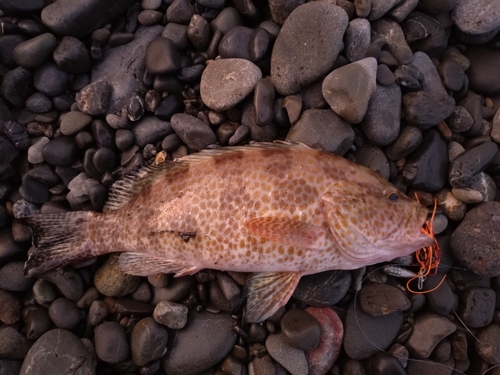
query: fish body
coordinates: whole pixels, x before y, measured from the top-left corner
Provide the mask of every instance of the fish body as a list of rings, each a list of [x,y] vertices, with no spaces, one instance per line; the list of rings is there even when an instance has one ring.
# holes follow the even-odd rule
[[[432,243],[432,239],[420,232],[427,215],[427,209],[399,192],[395,187],[372,171],[338,156],[301,145],[283,143],[261,144],[204,151],[175,161],[141,169],[114,184],[103,213],[85,212],[29,216],[26,221],[34,228],[36,250],[26,264],[27,275],[35,275],[56,267],[110,252],[122,252],[119,263],[124,272],[144,276],[159,273],[174,273],[178,276],[189,275],[205,268],[253,273],[247,283],[247,299],[246,320],[259,322],[269,316],[289,299],[301,276],[333,269],[353,269],[403,256]]]

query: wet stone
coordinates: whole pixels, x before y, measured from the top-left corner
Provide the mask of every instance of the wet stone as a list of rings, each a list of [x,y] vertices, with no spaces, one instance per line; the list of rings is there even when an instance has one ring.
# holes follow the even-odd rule
[[[459,63],[454,60],[450,59],[445,59],[439,66],[439,72],[442,77],[444,86],[448,89],[454,91],[458,91],[463,86],[464,82],[464,77],[465,73],[462,67]]]
[[[413,54],[405,39],[404,34],[399,24],[387,18],[383,18],[376,21],[371,24],[372,30],[372,34],[378,35],[384,37],[386,42],[384,50],[385,49],[395,57],[399,64],[407,64],[412,62],[413,58]]]
[[[75,271],[70,269],[66,270],[58,269],[57,270],[46,273],[40,276],[44,280],[53,283],[64,296],[72,301],[76,301],[82,297],[83,293],[83,282],[81,276]]]
[[[111,94],[111,86],[106,80],[98,80],[90,83],[77,93],[76,98],[76,102],[80,111],[89,115],[101,115],[105,114],[109,106]]]
[[[481,202],[483,199],[483,195],[478,191],[472,189],[466,188],[452,188],[452,194],[459,200],[465,203],[469,203],[473,204]]]
[[[96,272],[94,278],[94,284],[98,291],[103,294],[110,297],[115,297],[124,296],[133,292],[138,286],[140,282],[140,278],[136,276],[126,274],[122,272],[118,264],[119,254],[111,254],[107,260]]]
[[[312,315],[297,309],[291,309],[284,314],[280,324],[281,324],[281,328],[284,338],[287,343],[295,348],[307,351],[313,350],[317,348],[321,339],[321,327],[317,320]]]
[[[225,7],[211,22],[211,27],[214,32],[219,31],[224,34],[234,27],[242,25],[243,23],[242,17],[236,9],[232,7]]]
[[[184,110],[184,105],[182,96],[178,94],[170,94],[162,100],[155,112],[155,117],[161,120],[165,121],[169,121],[173,115]]]
[[[269,142],[275,139],[278,133],[277,125],[273,122],[267,125],[263,126],[259,126],[256,124],[255,115],[252,102],[249,98],[244,103],[242,112],[241,121],[242,125],[247,127],[249,129],[248,136],[249,139],[259,142]]]
[[[64,36],[61,40],[53,52],[53,57],[54,61],[59,68],[64,71],[73,74],[79,74],[87,72],[91,68],[92,62],[89,52],[83,43],[76,38],[69,36]]]
[[[154,25],[158,23],[162,20],[163,16],[161,12],[153,10],[149,10],[147,9],[142,11],[141,11],[138,16],[138,22],[142,25],[149,26]]]
[[[495,96],[500,94],[499,83],[500,85],[500,76],[493,67],[497,66],[500,60],[500,51],[486,47],[486,46],[479,45],[477,46],[472,46],[466,50],[465,56],[470,62],[470,67],[467,71],[467,76],[469,80],[470,89],[484,94]]]
[[[270,355],[293,375],[304,375],[308,374],[307,360],[304,351],[293,347],[288,344],[284,335],[285,334],[273,334],[268,336],[266,343],[266,349]]]
[[[0,86],[0,93],[2,97],[13,105],[19,107],[24,106],[26,99],[35,92],[33,84],[33,75],[31,71],[23,67],[19,67],[5,73],[2,83]]]
[[[249,49],[250,39],[253,33],[253,29],[247,27],[241,26],[236,26],[227,32],[223,37],[220,42],[218,50],[220,55],[222,59],[233,58],[238,58],[248,60],[250,60],[250,54]]]
[[[287,141],[301,142],[311,147],[320,147],[327,151],[342,155],[348,151],[354,140],[354,132],[349,124],[345,122],[342,118],[330,110],[316,109],[310,109],[303,112],[301,117],[289,132],[286,138]]]
[[[185,305],[167,301],[162,301],[156,305],[153,315],[155,321],[171,329],[181,329],[186,325],[188,317],[188,309]]]
[[[497,28],[500,24],[498,17],[500,14],[500,5],[496,3],[483,0],[476,0],[472,1],[464,2],[459,1],[452,11],[451,16],[457,27],[465,33],[474,35],[487,33]]]
[[[439,287],[426,295],[426,301],[433,311],[440,315],[445,316],[451,312],[455,306],[456,301],[456,297],[452,291],[448,282],[444,281]],[[425,290],[431,290],[437,287],[444,276],[440,273],[435,274],[437,275],[427,277],[424,283]]]
[[[162,361],[162,367],[165,372],[172,375],[182,375],[199,373],[206,370],[223,359],[230,351],[233,347],[236,340],[236,335],[231,329],[234,323],[230,315],[222,313],[220,314],[213,314],[203,311],[198,313],[191,312],[188,319],[189,323],[184,329],[175,331],[172,343],[167,354]],[[196,351],[193,351],[193,342],[197,343]]]
[[[52,101],[46,96],[39,92],[36,92],[27,99],[25,104],[27,109],[31,110],[32,112],[39,113],[44,113],[50,111],[53,107]]]
[[[175,23],[168,23],[165,27],[162,32],[162,37],[170,39],[178,49],[184,49],[189,47],[189,40],[187,32],[187,26]]]
[[[171,117],[171,124],[172,128],[183,142],[190,148],[194,150],[200,150],[211,144],[216,142],[216,138],[215,134],[212,130],[206,123],[191,115],[181,113],[177,113]]]
[[[432,313],[421,313],[416,317],[414,329],[406,344],[406,346],[411,354],[417,358],[424,359],[429,357],[434,349],[443,339],[451,334],[456,330],[456,326],[446,318]]]
[[[389,163],[383,151],[379,147],[367,144],[357,150],[354,154],[357,163],[366,167],[377,173],[384,178],[387,179],[390,177],[390,168]]]
[[[97,357],[104,362],[113,364],[117,364],[123,362],[129,357],[130,349],[126,334],[122,326],[115,322],[110,321],[99,325],[95,328],[94,333],[95,349]]]
[[[48,312],[51,319],[58,328],[66,329],[70,330],[76,327],[80,321],[84,316],[84,312],[79,309],[74,301],[72,301],[66,298],[58,298],[50,304]]]
[[[108,308],[104,301],[98,300],[94,300],[90,306],[88,314],[88,320],[91,325],[96,326],[103,322],[106,317],[108,314]]]
[[[468,150],[457,157],[453,160],[450,167],[449,178],[450,184],[454,187],[467,187],[474,176],[485,169],[498,151],[498,146],[493,142],[487,142]]]
[[[253,103],[255,112],[255,116],[256,124],[260,126],[266,125],[272,122],[274,115],[273,109],[275,98],[275,90],[270,79],[268,78],[259,80],[255,87]]]
[[[454,110],[450,116],[446,119],[446,123],[450,129],[452,131],[456,133],[460,133],[468,131],[472,127],[473,123],[473,119],[469,113],[464,107],[460,106],[456,106]]]
[[[387,315],[396,312],[409,310],[411,303],[401,290],[395,287],[384,284],[372,283],[366,285],[360,290],[359,295],[360,306],[364,312],[374,316],[378,316]]]
[[[465,214],[466,210],[466,205],[460,201],[453,195],[449,189],[440,190],[436,196],[439,206],[447,217],[452,220],[457,221],[461,220]]]
[[[36,89],[47,96],[52,97],[64,94],[68,86],[70,79],[70,75],[66,72],[62,71],[54,62],[49,61],[44,64],[36,69],[34,73],[33,82]]]
[[[161,301],[166,300],[164,301],[178,302],[182,301],[188,294],[191,288],[195,283],[195,278],[188,276],[185,277],[175,278],[169,281],[167,287],[157,287],[153,288],[153,298],[151,302],[156,305]]]
[[[63,136],[52,140],[46,144],[42,151],[43,159],[48,163],[55,166],[67,166],[72,164],[76,158],[78,154],[78,150],[76,145],[72,137],[67,136]]]
[[[386,86],[392,85],[396,80],[394,73],[390,70],[388,66],[384,64],[380,64],[377,68],[377,72],[376,79],[378,84]]]
[[[280,94],[285,95],[296,93],[302,88],[313,82],[331,69],[336,58],[342,47],[342,38],[348,22],[347,14],[339,7],[330,4],[319,2],[311,2],[300,6],[293,11],[285,22],[275,42],[271,57],[271,79],[276,89]],[[315,23],[307,22],[311,19],[316,19]],[[323,40],[330,40],[326,45]],[[310,56],[317,56],[313,61]]]
[[[183,24],[187,24],[191,18],[193,14],[193,8],[189,1],[185,0],[174,0],[167,9],[166,18],[167,22],[171,22]]]
[[[495,308],[496,295],[492,288],[470,288],[465,291],[462,296],[462,302],[459,314],[465,325],[471,328],[479,328],[487,326],[492,321]]]
[[[35,68],[43,64],[51,55],[57,44],[57,39],[52,33],[44,33],[21,43],[16,46],[13,51],[13,57],[17,64],[25,68]]]
[[[370,358],[367,363],[366,367],[370,369],[370,375],[382,375],[386,374],[397,375],[406,375],[405,367],[399,362],[398,358],[388,353],[378,353]]]

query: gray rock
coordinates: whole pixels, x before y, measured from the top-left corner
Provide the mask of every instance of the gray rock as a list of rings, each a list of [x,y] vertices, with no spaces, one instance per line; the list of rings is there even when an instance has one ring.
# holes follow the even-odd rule
[[[419,0],[404,0],[390,10],[388,14],[389,14],[391,18],[395,20],[397,22],[401,22],[415,9],[419,2]]]
[[[182,141],[191,149],[199,151],[207,146],[216,142],[216,137],[214,132],[207,124],[195,117],[184,113],[177,113],[171,117],[171,124],[172,128]]]
[[[387,18],[383,18],[376,21],[371,24],[373,34],[384,37],[386,42],[385,47],[400,64],[408,64],[412,62],[413,58],[413,54],[405,39],[405,37],[401,28],[398,23]]]
[[[150,316],[141,320],[135,325],[130,338],[130,343],[132,358],[137,365],[142,366],[165,355],[167,348],[168,334],[165,328],[154,321]]]
[[[352,145],[354,138],[354,132],[351,126],[348,124],[332,111],[328,109],[310,109],[303,112],[298,122],[290,130],[286,138],[287,141],[298,142],[302,142],[313,148],[321,148],[329,152],[335,153],[339,155],[344,155]]]
[[[498,358],[500,358],[500,342],[498,338],[500,334],[500,326],[496,324],[492,324],[480,330],[477,336],[477,340],[479,340],[475,342],[475,347],[476,351],[481,358],[486,362],[491,365],[498,365]]]
[[[470,63],[470,67],[467,71],[467,75],[469,82],[470,89],[485,95],[495,96],[500,94],[500,75],[494,68],[500,63],[500,51],[496,49],[491,49],[479,44],[478,46],[470,46],[465,53],[465,57],[469,59]]]
[[[271,14],[272,20],[279,25],[283,24],[289,16],[292,11],[298,7],[305,3],[305,0],[292,0],[294,1],[286,0],[269,0],[269,7]]]
[[[79,300],[83,294],[83,281],[81,277],[75,270],[70,269],[66,270],[59,269],[46,273],[39,277],[45,281],[50,282],[56,286],[63,296],[73,301]]]
[[[69,330],[74,329],[83,318],[85,314],[83,311],[78,308],[75,302],[63,297],[57,299],[50,304],[48,312],[50,318],[58,328],[67,329]]]
[[[13,53],[13,57],[17,64],[26,68],[35,68],[43,64],[51,55],[57,44],[57,39],[52,33],[45,33],[21,43],[14,48]]]
[[[487,142],[466,151],[454,159],[451,164],[449,174],[449,180],[451,185],[458,188],[467,187],[470,183],[472,178],[487,167],[497,152],[499,147],[493,142]]]
[[[473,287],[466,290],[463,294],[459,314],[465,325],[471,328],[481,328],[486,326],[492,322],[495,307],[496,295],[494,290],[490,288]]]
[[[371,41],[370,34],[371,29],[369,21],[363,18],[357,18],[349,22],[347,29],[344,36],[345,51],[344,52],[347,61],[354,62],[365,58],[369,46]]]
[[[390,145],[386,148],[385,152],[388,158],[394,161],[396,161],[408,155],[414,151],[420,144],[422,140],[422,134],[421,130],[416,127],[412,126],[406,126],[402,131],[394,143]]]
[[[432,353],[435,347],[446,337],[455,332],[456,326],[445,317],[436,314],[424,312],[418,315],[415,320],[415,326],[412,333],[407,341],[406,346],[411,354],[420,359],[428,358]]]
[[[374,316],[378,316],[387,315],[396,312],[408,310],[411,306],[411,302],[399,288],[385,284],[371,283],[363,286],[358,295],[360,306],[364,312]]]
[[[316,349],[320,343],[322,332],[319,322],[311,315],[301,310],[295,309],[289,309],[283,316],[280,325],[285,341],[294,348],[306,351],[310,351]]]
[[[369,103],[367,112],[360,124],[360,128],[368,139],[377,145],[384,146],[394,142],[399,133],[400,128],[401,106],[398,104],[401,103],[401,90],[398,84],[395,83],[389,86],[377,85],[377,88]],[[398,103],[396,106],[394,103]]]
[[[59,68],[64,71],[73,74],[81,74],[89,71],[92,66],[92,61],[89,52],[83,43],[75,37],[65,36],[61,40],[53,53],[53,57],[54,61]]]
[[[274,45],[271,57],[271,79],[277,91],[283,95],[293,94],[330,71],[342,47],[342,38],[347,27],[348,19],[347,15],[343,9],[334,5],[321,2],[310,2],[300,6],[292,12],[283,25]],[[309,22],[312,18],[316,22]]]
[[[159,25],[148,27],[141,27],[136,31],[134,40],[129,43],[113,48],[105,47],[103,50],[103,59],[94,65],[91,74],[93,82],[102,80],[107,82],[112,88],[110,103],[106,113],[110,114],[121,113],[122,108],[128,104],[130,97],[140,91],[146,91],[142,79],[146,68],[144,58],[146,47],[149,42],[161,34],[163,27]]]
[[[0,268],[0,289],[7,291],[21,292],[30,289],[33,284],[35,280],[31,278],[24,277],[24,261],[13,261],[6,264]]]
[[[307,360],[304,351],[293,347],[287,343],[286,338],[283,333],[279,334],[275,334],[269,335],[266,341],[266,348],[270,355],[287,370],[293,375],[308,375],[308,369]]]
[[[44,160],[42,153],[43,149],[44,148],[46,144],[50,142],[50,139],[46,137],[40,137],[28,150],[28,160],[31,164],[35,164],[42,163]]]
[[[32,95],[26,100],[26,108],[33,112],[38,113],[44,113],[49,111],[53,108],[53,104],[51,99],[39,92],[37,92]]]
[[[77,93],[76,98],[76,102],[80,111],[89,115],[104,115],[108,109],[112,92],[112,88],[108,82],[104,80],[95,80]]]
[[[483,195],[479,192],[475,190],[468,188],[452,188],[452,194],[459,200],[465,203],[473,204],[480,203],[483,199]]]
[[[49,61],[44,64],[36,69],[35,71],[33,80],[35,88],[44,94],[48,96],[52,97],[64,94],[68,86],[70,79],[70,75],[66,72],[62,71],[53,61]]]
[[[399,4],[401,2],[398,0],[389,0],[391,1],[383,0],[371,0],[371,10],[368,16],[368,20],[373,21],[378,19],[382,17],[388,12],[395,6]]]
[[[243,104],[242,114],[241,121],[242,125],[247,127],[249,136],[250,139],[259,142],[270,142],[276,139],[278,132],[278,128],[276,124],[272,122],[267,125],[263,126],[258,125],[255,117],[255,113],[252,101],[249,97]],[[243,127],[243,132],[245,129]]]
[[[311,306],[332,306],[342,300],[347,292],[351,283],[351,273],[347,271],[332,270],[302,277],[298,285],[293,294],[293,297]]]
[[[464,219],[452,234],[450,243],[452,252],[458,261],[477,274],[493,277],[500,275],[500,258],[499,254],[500,244],[500,233],[498,224],[500,216],[500,202],[484,202],[473,209],[466,214]]]
[[[176,303],[167,301],[160,301],[156,306],[153,313],[153,317],[157,323],[161,324],[171,329],[182,329],[186,325],[188,317],[188,309],[186,305]]]
[[[461,106],[456,106],[451,115],[446,119],[446,123],[452,132],[459,133],[465,132],[469,130],[473,125],[474,120],[467,110]],[[496,122],[493,120],[493,124]]]
[[[144,147],[148,144],[153,144],[161,140],[173,131],[170,123],[161,120],[153,116],[146,116],[132,126],[132,132],[134,133],[135,139],[136,144],[140,147]]]
[[[466,33],[475,35],[489,32],[500,26],[500,3],[486,0],[471,0],[469,1],[458,1],[457,5],[454,7],[451,13],[451,18],[459,29]]]
[[[10,326],[4,326],[0,331],[0,357],[4,359],[12,359],[10,360],[22,359],[27,356],[29,350],[32,344],[23,334],[17,331],[14,327]]]
[[[214,314],[205,311],[197,312],[192,311],[189,315],[188,319],[189,323],[184,329],[175,331],[172,341],[166,356],[162,359],[162,367],[164,372],[170,375],[195,375],[208,369],[223,359],[228,354],[235,344],[236,339],[236,335],[231,329],[235,322],[230,315],[224,313]],[[196,350],[193,350],[193,345],[196,341]]]
[[[239,12],[235,8],[231,7],[225,7],[211,22],[211,27],[214,32],[219,31],[224,34],[233,28],[237,26],[243,25],[243,20]]]
[[[207,66],[203,72],[200,85],[200,92],[203,102],[210,108],[216,111],[224,111],[233,108],[252,92],[256,84],[262,77],[262,72],[257,66],[248,60],[240,59],[220,59],[214,61]]]
[[[168,23],[163,30],[161,36],[169,39],[173,42],[177,49],[184,49],[189,47],[188,26],[175,23]]]
[[[17,323],[21,318],[21,305],[19,300],[13,294],[6,291],[0,289],[0,322],[10,325]]]
[[[123,12],[132,5],[133,1],[129,0],[122,1],[114,0],[104,2],[96,0],[81,2],[75,2],[71,0],[60,0],[57,4],[53,3],[45,7],[41,14],[41,19],[44,24],[54,32],[58,34],[80,37],[90,33],[94,30],[105,25],[110,22],[117,16]]]
[[[114,364],[118,364],[125,361],[128,357],[130,352],[129,344],[123,327],[116,322],[110,321],[111,322],[106,322],[96,327],[94,331],[95,350],[98,358],[104,362]]]
[[[480,173],[473,177],[470,182],[469,187],[474,190],[480,192],[484,201],[490,201],[494,200],[497,188],[496,184],[492,177],[487,174],[481,171]]]
[[[390,175],[390,169],[389,164],[387,158],[382,150],[378,147],[370,144],[366,144],[357,150],[354,154],[357,163],[366,167],[377,173],[385,179],[389,179]]]
[[[455,100],[450,96],[434,92],[420,91],[416,92],[408,93],[403,96],[403,106],[405,114],[405,118],[408,123],[418,126],[422,129],[426,129],[438,124],[453,113],[455,106]]]
[[[106,296],[113,297],[125,296],[125,295],[133,293],[140,283],[140,277],[135,276],[123,273],[118,264],[119,253],[110,255],[106,262],[95,272],[94,280],[94,284],[98,291]]]
[[[77,111],[70,111],[60,117],[60,129],[62,134],[67,135],[72,135],[77,133],[82,130],[91,123],[93,118],[89,115],[85,113]]]
[[[159,37],[151,41],[146,48],[145,61],[147,71],[152,74],[161,74],[172,73],[176,71],[180,68],[180,55],[174,43],[169,38]]]
[[[464,217],[466,210],[466,204],[459,200],[453,195],[449,189],[441,189],[436,196],[439,205],[444,214],[450,219],[455,221],[459,221]]]
[[[75,375],[90,375],[95,374],[96,360],[83,343],[77,336],[70,332],[62,329],[53,329],[40,337],[31,348],[27,354],[20,371],[20,375],[42,375],[71,373]]]
[[[412,65],[421,73],[423,78],[420,82],[422,90],[430,92],[440,93],[447,96],[447,92],[441,80],[441,78],[435,66],[432,61],[429,57],[425,52],[417,51],[413,57]]]

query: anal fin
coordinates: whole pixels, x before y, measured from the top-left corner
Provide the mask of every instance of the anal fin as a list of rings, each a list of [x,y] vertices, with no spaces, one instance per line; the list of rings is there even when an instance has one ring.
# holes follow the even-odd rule
[[[119,265],[123,272],[133,275],[140,276],[148,276],[160,273],[174,273],[176,277],[180,277],[194,274],[201,269],[197,267],[180,261],[164,259],[160,257],[152,256],[148,254],[133,252],[127,252],[121,254],[119,258]]]
[[[280,307],[285,305],[292,295],[301,277],[301,274],[288,272],[263,272],[253,274],[246,280],[246,289],[247,301],[245,319],[248,322],[260,322],[266,319],[276,312]]]

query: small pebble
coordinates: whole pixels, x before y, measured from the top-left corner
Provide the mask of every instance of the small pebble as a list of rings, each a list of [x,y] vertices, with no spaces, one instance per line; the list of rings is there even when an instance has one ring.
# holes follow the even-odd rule
[[[130,351],[128,340],[123,327],[118,323],[110,321],[99,325],[95,328],[94,333],[95,349],[97,357],[104,362],[114,364],[118,364],[124,361],[128,358]]]
[[[317,348],[321,339],[321,327],[317,320],[314,317],[307,313],[297,309],[291,309],[284,314],[281,323],[281,330],[287,343],[297,349],[300,349],[306,351],[310,351]]]

